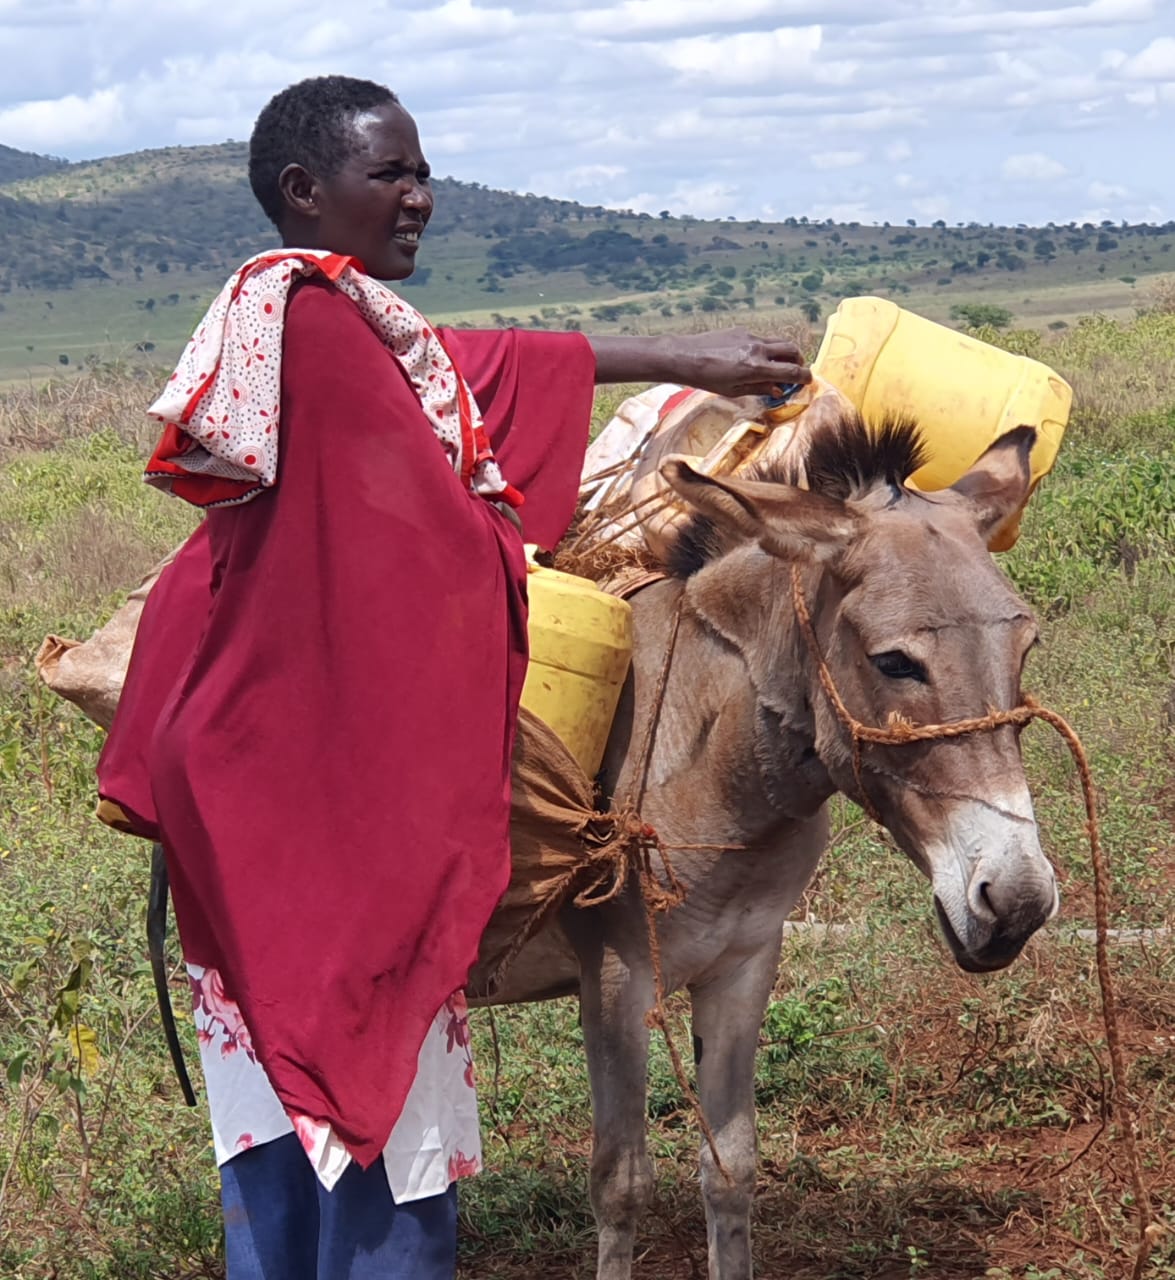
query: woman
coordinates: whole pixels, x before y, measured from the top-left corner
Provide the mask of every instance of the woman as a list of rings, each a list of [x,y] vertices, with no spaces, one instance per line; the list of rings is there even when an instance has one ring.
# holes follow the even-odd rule
[[[794,347],[733,334],[669,339],[590,339],[576,334],[439,332],[378,282],[410,276],[434,205],[415,123],[386,87],[330,76],[291,86],[263,109],[250,143],[250,184],[285,246],[245,264],[214,303],[153,411],[167,424],[147,477],[210,512],[148,600],[118,714],[99,767],[100,789],[138,831],[164,843],[180,935],[192,983],[223,1194],[229,1280],[352,1280],[451,1277],[455,1263],[456,1179],[481,1167],[462,986],[508,872],[510,756],[526,657],[525,570],[519,524],[528,540],[554,546],[573,514],[594,382],[671,379],[736,395],[808,380]]]

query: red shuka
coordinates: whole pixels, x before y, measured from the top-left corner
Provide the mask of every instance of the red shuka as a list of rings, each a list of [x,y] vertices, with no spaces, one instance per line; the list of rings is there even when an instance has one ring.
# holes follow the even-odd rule
[[[218,969],[251,1030],[257,1054],[286,1110],[328,1122],[364,1167],[381,1152],[413,1080],[420,1041],[443,1000],[462,985],[508,875],[510,754],[527,658],[525,572],[521,541],[508,521],[455,476],[403,373],[349,300],[325,282],[311,280],[291,295],[283,345],[281,452],[277,485],[244,505],[211,511],[148,597],[116,720],[99,764],[99,792],[122,807],[140,832],[164,843],[185,958]],[[444,340],[477,399],[503,472],[526,497],[521,513],[528,540],[553,546],[573,515],[596,370],[590,346],[580,335],[450,331]]]

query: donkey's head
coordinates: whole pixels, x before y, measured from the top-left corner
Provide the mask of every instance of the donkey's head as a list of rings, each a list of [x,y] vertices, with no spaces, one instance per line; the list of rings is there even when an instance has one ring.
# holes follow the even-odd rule
[[[813,749],[833,785],[876,812],[910,858],[931,879],[941,928],[960,966],[971,971],[995,970],[1011,963],[1032,933],[1058,910],[1055,876],[1041,850],[1014,726],[909,745],[863,745],[859,773],[854,769],[851,736],[819,681],[822,659],[848,712],[861,724],[883,728],[895,714],[917,725],[940,724],[1019,706],[1023,664],[1038,635],[1034,619],[994,562],[986,547],[1029,495],[1032,429],[1019,427],[998,440],[952,489],[922,494],[904,484],[923,459],[915,427],[891,422],[872,432],[857,418],[811,443],[798,475],[744,481],[704,477],[679,460],[666,461],[661,474],[699,513],[679,543],[677,571],[688,578],[687,598],[702,618],[741,650],[759,699],[794,728],[807,721]],[[787,561],[797,565],[817,644],[798,641]]]

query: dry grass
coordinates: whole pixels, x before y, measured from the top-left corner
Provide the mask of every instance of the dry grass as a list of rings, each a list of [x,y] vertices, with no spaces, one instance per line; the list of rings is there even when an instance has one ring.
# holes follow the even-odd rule
[[[75,375],[47,381],[31,381],[26,384],[10,384],[0,391],[0,462],[14,453],[52,449],[67,441],[85,438],[97,431],[113,432],[145,458],[158,435],[158,425],[146,418],[146,408],[161,386],[160,371],[116,365],[85,370]]]
[[[988,978],[969,977],[946,966],[914,890],[900,921],[842,937],[794,935],[784,949],[782,977],[761,1036],[757,1083],[761,1152],[755,1211],[756,1273],[771,1280],[981,1280],[1038,1280],[1056,1266],[1053,1280],[1126,1280],[1131,1246],[1130,1185],[1115,1130],[1101,1126],[1106,1105],[1098,1008],[1086,995],[1089,949],[1054,937],[1034,943],[1012,972]],[[480,1280],[542,1280],[593,1275],[590,1222],[584,1206],[582,1109],[556,1118],[509,1098],[520,1077],[507,1067],[501,1126],[489,1135],[490,1168],[526,1170],[527,1204],[507,1193],[518,1172],[495,1174],[468,1208],[466,1276]],[[1150,1190],[1162,1214],[1175,1198],[1175,1169],[1168,1138],[1175,1115],[1175,1067],[1167,1039],[1175,1012],[1171,945],[1146,954],[1124,950],[1118,957],[1121,982],[1146,1008],[1124,1002],[1124,1030]],[[640,1275],[657,1280],[698,1280],[705,1275],[705,1236],[691,1117],[672,1089],[663,1055],[654,1047],[651,1145],[658,1158],[658,1197],[639,1234]],[[516,1232],[537,1231],[548,1241],[541,1254],[519,1255]],[[568,1099],[586,1085],[580,1073],[546,1082]],[[1169,1239],[1160,1242],[1153,1277],[1167,1276],[1175,1258]],[[671,1001],[683,1053],[687,1050],[685,1001]],[[561,1038],[573,1034],[571,1008],[547,1032]],[[521,1016],[505,1010],[504,1035],[513,1039]],[[521,1033],[515,1053],[539,1052],[549,1040],[530,1045]]]
[[[86,371],[74,377],[46,384],[9,388],[0,394],[0,660],[10,664],[27,662],[46,629],[83,636],[147,570],[194,528],[195,515],[186,504],[164,500],[141,482],[141,463],[156,440],[158,428],[143,412],[158,388],[158,373],[122,367]]]
[[[1143,292],[1143,310],[1154,313],[1169,315],[1175,314],[1175,273],[1157,277],[1151,280]]]
[[[1099,315],[1082,317],[1072,328],[1046,335],[1034,330],[997,331],[987,327],[974,331],[979,337],[1005,349],[1040,360],[1062,375],[1073,388],[1074,398],[1067,439],[1100,448],[1131,450],[1143,442],[1161,449],[1169,447],[1175,437],[1175,313],[1151,308],[1124,322]]]

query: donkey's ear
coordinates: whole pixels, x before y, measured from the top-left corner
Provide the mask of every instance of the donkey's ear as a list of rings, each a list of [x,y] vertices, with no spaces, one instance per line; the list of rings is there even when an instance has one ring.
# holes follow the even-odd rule
[[[659,467],[662,478],[690,505],[719,525],[749,540],[754,538],[768,553],[787,559],[828,558],[844,547],[855,531],[855,520],[841,501],[788,485],[712,477],[702,473],[680,458],[669,458]]]
[[[1000,543],[1002,534],[1014,525],[1031,492],[1030,454],[1037,437],[1035,429],[1029,426],[1019,426],[1000,436],[952,488],[967,500],[974,512],[981,534],[989,545]]]

